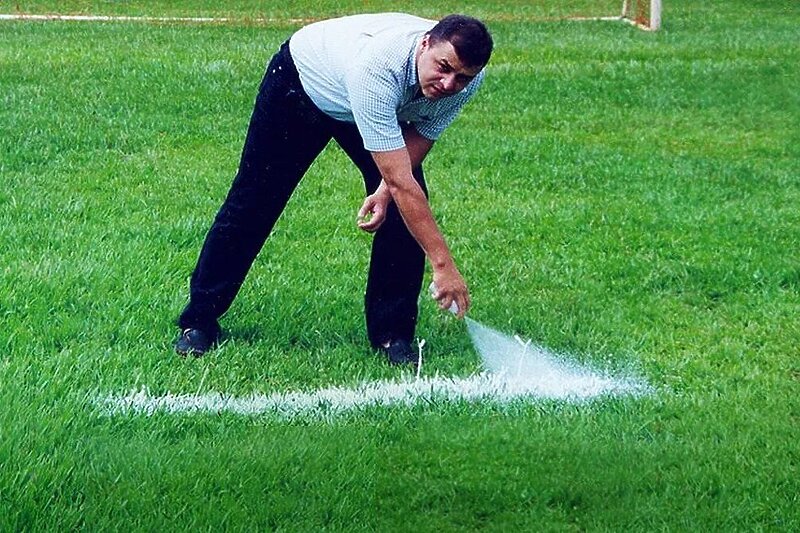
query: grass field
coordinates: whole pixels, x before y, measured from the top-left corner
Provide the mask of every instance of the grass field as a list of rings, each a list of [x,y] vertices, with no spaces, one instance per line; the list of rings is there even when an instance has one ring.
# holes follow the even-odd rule
[[[544,22],[554,5],[534,2],[359,2],[225,3],[183,0],[179,2],[0,2],[0,12],[233,16],[241,21],[212,25],[0,21],[0,530],[288,530],[407,531],[758,530],[799,530],[800,320],[800,5],[792,1],[665,2],[662,32],[648,33],[614,22]],[[313,389],[407,375],[385,363],[366,343],[361,302],[371,239],[353,225],[363,194],[361,178],[338,149],[331,147],[306,176],[224,322],[227,342],[207,358],[184,360],[173,355],[174,320],[187,299],[188,279],[208,227],[234,175],[251,107],[266,61],[297,23],[255,24],[252,17],[313,17],[392,9],[434,16],[461,10],[487,18],[497,45],[484,88],[433,150],[427,168],[433,208],[473,293],[472,317],[604,369],[633,369],[658,390],[646,398],[612,398],[581,404],[531,400],[506,406],[441,402],[413,407],[364,409],[330,420],[214,415],[105,416],[93,403],[97,396],[146,388],[153,393],[217,391],[232,395]],[[426,374],[468,376],[481,368],[464,328],[423,297],[418,334],[427,339]]]

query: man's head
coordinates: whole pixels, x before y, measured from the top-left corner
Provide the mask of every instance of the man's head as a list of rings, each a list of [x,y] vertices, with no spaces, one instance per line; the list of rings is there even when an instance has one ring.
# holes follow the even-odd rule
[[[417,55],[417,67],[420,86],[424,96],[431,100],[436,100],[459,92],[473,79],[488,62],[493,48],[492,38],[484,24],[476,19],[462,15],[449,15],[441,20],[424,36]]]
[[[454,14],[441,19],[427,34],[432,45],[445,41],[452,44],[459,58],[465,66],[482,68],[488,63],[493,47],[493,40],[486,26],[480,21],[474,18],[463,15]]]

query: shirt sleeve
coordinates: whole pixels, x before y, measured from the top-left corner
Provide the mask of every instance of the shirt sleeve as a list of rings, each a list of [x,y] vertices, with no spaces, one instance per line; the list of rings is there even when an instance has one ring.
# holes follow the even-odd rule
[[[402,96],[401,83],[389,69],[381,66],[380,61],[372,61],[365,64],[355,65],[350,70],[345,80],[355,123],[363,140],[365,149],[372,152],[384,152],[406,147],[397,117],[397,108]]]

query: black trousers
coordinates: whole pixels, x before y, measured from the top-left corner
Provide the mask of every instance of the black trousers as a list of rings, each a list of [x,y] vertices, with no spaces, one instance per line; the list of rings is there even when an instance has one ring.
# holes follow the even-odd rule
[[[367,195],[372,193],[380,186],[381,176],[355,125],[330,118],[317,108],[303,90],[286,41],[271,61],[261,84],[249,126],[237,175],[207,235],[191,279],[190,301],[179,317],[178,327],[202,329],[216,336],[220,331],[218,320],[230,307],[253,262],[302,177],[331,139],[335,139],[363,174]],[[413,338],[417,320],[417,305],[424,269],[424,253],[406,227],[393,201],[384,222],[374,236],[365,299],[366,324],[369,340],[375,347],[389,340]],[[413,170],[414,176],[427,195],[422,167]]]

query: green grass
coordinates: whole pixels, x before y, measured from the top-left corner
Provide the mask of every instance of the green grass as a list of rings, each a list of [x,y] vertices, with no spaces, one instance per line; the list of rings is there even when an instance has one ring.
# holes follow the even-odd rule
[[[585,405],[533,402],[507,406],[452,404],[362,410],[330,422],[222,415],[109,418],[97,413],[93,397],[147,386],[152,392],[270,393],[398,377],[366,344],[361,304],[370,240],[353,226],[363,193],[360,177],[341,152],[331,147],[306,177],[224,321],[229,340],[201,361],[173,356],[174,326],[203,237],[235,171],[251,106],[266,60],[296,25],[172,25],[0,22],[0,495],[0,530],[491,530],[799,530],[798,473],[800,237],[800,44],[800,11],[794,2],[735,2],[665,6],[664,31],[652,35],[622,24],[525,21],[513,4],[475,3],[473,11],[489,19],[498,45],[484,89],[437,145],[426,167],[434,209],[473,294],[473,318],[604,368],[635,368],[659,390],[650,398],[605,400]],[[463,328],[423,297],[419,334],[428,340],[426,374],[468,375],[480,367]],[[222,13],[213,2],[4,2],[1,11],[201,15]],[[388,3],[292,3],[290,8],[226,2],[225,14],[319,15],[398,8]],[[402,8],[432,16],[461,6],[413,3]],[[550,7],[532,3],[531,13],[547,13]]]

